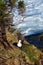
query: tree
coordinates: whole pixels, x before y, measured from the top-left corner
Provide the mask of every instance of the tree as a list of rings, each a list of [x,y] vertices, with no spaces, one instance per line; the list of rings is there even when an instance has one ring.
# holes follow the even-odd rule
[[[24,8],[25,6],[24,1],[22,1],[20,0],[18,3],[19,8]]]
[[[10,44],[8,42],[6,36],[6,29],[9,29],[6,27],[10,27],[10,25],[9,25],[11,22],[10,23],[11,19],[9,22],[9,15],[10,17],[8,10],[7,9],[8,5],[7,7],[8,4],[3,0],[0,0],[0,22],[1,34],[2,39],[0,41],[4,46],[6,49],[8,45],[8,48],[10,46],[12,48]],[[9,0],[9,2],[12,6],[13,1],[15,4],[16,0],[10,0],[12,1]],[[21,2],[19,3],[18,3],[21,8],[24,2],[19,1]],[[10,7],[11,7],[11,6],[10,5]],[[6,47],[6,45],[7,45],[7,46]]]
[[[11,5],[15,5],[15,4],[17,0],[10,0]]]
[[[10,44],[8,42],[6,37],[6,28],[8,25],[9,24],[9,21],[8,21],[9,19],[8,19],[9,13],[8,12],[6,13],[5,10],[7,9],[6,4],[4,1],[0,0],[0,28],[1,28],[1,32],[0,33],[2,34],[2,40],[0,40],[1,43],[4,45],[4,48],[6,48],[6,44],[11,47]],[[7,26],[6,26],[7,25]]]

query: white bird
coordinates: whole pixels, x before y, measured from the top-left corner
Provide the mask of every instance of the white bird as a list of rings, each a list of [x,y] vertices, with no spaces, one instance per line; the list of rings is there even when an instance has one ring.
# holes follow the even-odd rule
[[[22,44],[20,39],[17,44],[18,47],[22,47]]]

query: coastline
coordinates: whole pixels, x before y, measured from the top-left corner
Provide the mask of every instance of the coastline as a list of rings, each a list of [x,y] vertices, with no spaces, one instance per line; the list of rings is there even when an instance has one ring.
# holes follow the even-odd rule
[[[43,33],[39,33],[35,34],[26,36],[25,37],[28,42],[30,42],[30,44],[34,44],[37,48],[42,49],[43,47]]]

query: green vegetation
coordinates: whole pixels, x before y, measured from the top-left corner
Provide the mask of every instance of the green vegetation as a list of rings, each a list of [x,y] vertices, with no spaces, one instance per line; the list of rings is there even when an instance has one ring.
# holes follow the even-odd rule
[[[24,8],[25,6],[24,1],[19,1],[18,4],[19,9],[20,8]]]
[[[0,0],[0,9],[4,10],[6,6],[6,3],[4,1]]]
[[[4,11],[6,7],[6,3],[4,1],[0,0],[0,19],[4,17],[5,15]]]
[[[16,0],[11,0],[11,5],[16,5],[14,4],[18,1]]]
[[[0,62],[3,62],[6,63],[7,65],[14,65],[15,64],[15,65],[19,65],[19,63],[21,63],[21,65],[27,65],[28,62],[28,65],[30,64],[30,65],[34,65],[35,61],[37,65],[40,65],[40,55],[41,55],[41,52],[33,45],[30,44],[28,46],[27,44],[23,44],[22,48],[19,48],[16,46],[15,45],[13,46],[13,50],[12,49],[9,49],[7,51],[3,48],[3,46],[0,46]],[[15,63],[15,58],[17,60],[16,63]],[[18,61],[19,61],[19,62]],[[36,61],[37,61],[37,62]],[[18,62],[18,63],[17,63]]]
[[[1,27],[0,25],[1,31],[1,32],[3,40],[2,43],[3,41],[7,43],[9,45],[10,45],[7,40],[6,35],[6,28],[5,30],[6,25],[10,27],[11,26],[7,24],[11,23],[11,22],[7,20],[11,20],[9,18],[9,14],[8,9],[6,5],[8,5],[2,0],[0,0],[0,23]],[[17,0],[13,0],[9,1],[12,3],[11,6],[12,6],[13,3],[17,2],[15,1]],[[4,43],[4,48],[6,46]],[[20,3],[23,5],[23,2]],[[4,36],[3,34],[4,32]],[[6,12],[7,12],[7,13],[6,14]],[[8,42],[6,42],[6,41],[7,41]]]
[[[9,45],[8,41],[7,41],[7,38],[6,38],[6,29],[5,28],[6,28],[6,25],[8,26],[9,25],[9,21],[8,20],[9,20],[9,15],[10,15],[7,9],[6,3],[3,0],[0,0],[0,28],[1,30],[0,30],[1,32],[0,32],[1,35],[0,36],[2,37],[2,41],[1,42],[2,42],[2,44],[4,45],[4,48],[6,45],[4,44],[4,41],[6,42],[6,44],[8,44]],[[4,40],[4,39],[6,39]],[[6,20],[7,20],[7,21]],[[6,41],[5,40],[6,40]]]
[[[23,44],[22,49],[27,55],[29,58],[30,62],[35,62],[35,61],[40,59],[41,52],[33,45],[32,44],[26,45],[28,44]]]
[[[25,4],[23,0],[22,1],[20,0],[18,3],[19,14],[22,15],[23,15],[23,14],[25,11]]]

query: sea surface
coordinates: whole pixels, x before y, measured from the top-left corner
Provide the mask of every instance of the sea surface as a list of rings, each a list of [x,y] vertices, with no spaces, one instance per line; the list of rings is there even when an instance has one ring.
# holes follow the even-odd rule
[[[12,12],[14,16],[13,17],[13,23],[15,26],[13,27],[20,30],[23,35],[24,33],[24,36],[30,35],[43,32],[43,0],[24,0],[25,6],[25,12],[23,14],[19,14],[19,12],[17,6],[16,7],[12,9]],[[16,2],[16,4],[17,4],[17,3]]]

